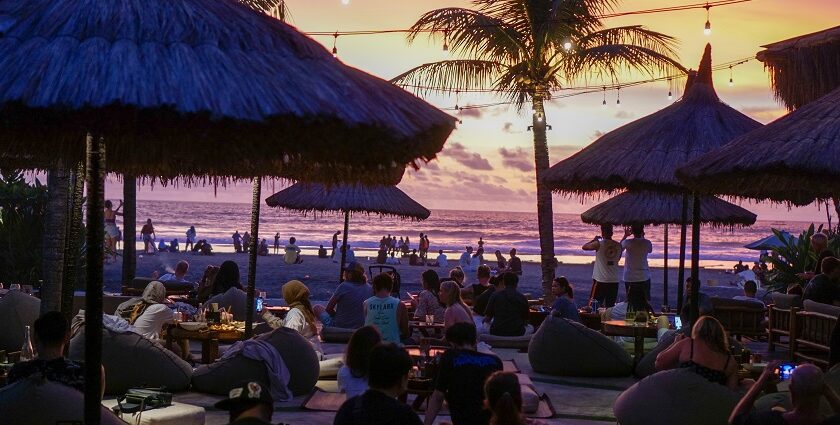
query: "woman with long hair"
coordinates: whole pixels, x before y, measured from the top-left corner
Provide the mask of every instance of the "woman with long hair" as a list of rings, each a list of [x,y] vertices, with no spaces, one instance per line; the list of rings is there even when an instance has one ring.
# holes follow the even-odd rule
[[[487,380],[484,385],[485,401],[488,409],[491,413],[490,425],[546,425],[541,421],[529,419],[525,417],[522,411],[522,399],[520,383],[516,374],[508,372],[494,372]]]
[[[430,269],[423,272],[421,278],[422,290],[416,298],[412,301],[416,306],[414,317],[420,320],[425,320],[426,315],[434,315],[435,322],[444,322],[445,305],[440,301],[440,292],[441,284],[440,279],[436,271]]]
[[[577,307],[573,299],[573,288],[571,284],[565,276],[561,276],[554,279],[551,287],[552,293],[555,297],[555,301],[552,307],[552,315],[555,317],[560,317],[574,321],[581,322]]]
[[[211,296],[225,293],[231,288],[243,289],[240,280],[240,273],[238,265],[234,261],[228,260],[221,264],[213,282],[213,288],[211,292]]]
[[[694,325],[690,337],[679,334],[671,346],[657,356],[655,365],[657,370],[664,370],[678,367],[688,369],[712,382],[727,386],[731,389],[737,390],[739,386],[739,380],[737,375],[738,363],[732,356],[729,349],[729,339],[726,331],[718,320],[710,316],[701,316]]]
[[[445,330],[456,323],[464,322],[465,323],[474,324],[471,311],[464,302],[461,296],[461,291],[457,284],[453,281],[446,281],[441,284],[440,293],[439,297],[441,302],[446,305],[444,316],[444,320]]]
[[[354,332],[349,341],[345,357],[345,364],[339,369],[337,379],[338,385],[342,392],[346,393],[348,399],[357,395],[363,394],[368,388],[368,358],[371,350],[382,341],[379,331],[373,326],[363,326]]]

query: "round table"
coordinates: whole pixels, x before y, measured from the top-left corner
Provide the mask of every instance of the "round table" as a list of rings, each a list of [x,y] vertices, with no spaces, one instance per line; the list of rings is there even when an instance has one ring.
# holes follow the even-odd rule
[[[624,320],[601,321],[602,330],[605,335],[632,337],[634,338],[634,362],[638,363],[644,353],[644,338],[657,338],[657,326],[654,324],[652,325],[646,322],[627,322]]]

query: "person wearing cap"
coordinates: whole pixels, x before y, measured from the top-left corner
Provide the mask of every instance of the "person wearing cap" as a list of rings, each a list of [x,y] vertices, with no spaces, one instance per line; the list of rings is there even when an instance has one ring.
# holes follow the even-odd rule
[[[366,313],[364,309],[364,301],[374,295],[371,285],[367,283],[367,279],[363,266],[356,262],[350,262],[344,271],[344,280],[336,289],[326,306],[316,305],[314,309],[322,324],[327,327],[335,327],[347,329],[357,329],[364,326]]]
[[[229,391],[228,398],[220,401],[215,404],[216,408],[229,411],[229,416],[230,424],[243,425],[271,425],[271,420],[273,413],[273,401],[268,388],[257,382],[252,381],[243,384],[234,388]]]

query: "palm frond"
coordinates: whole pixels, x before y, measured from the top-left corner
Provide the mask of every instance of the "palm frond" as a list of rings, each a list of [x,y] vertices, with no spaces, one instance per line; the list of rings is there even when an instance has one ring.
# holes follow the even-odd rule
[[[676,48],[679,43],[674,37],[661,33],[647,29],[640,25],[634,25],[602,29],[584,35],[576,41],[577,46],[582,49],[588,49],[593,47],[624,44],[638,46],[670,56],[677,56]]]
[[[554,65],[552,69],[552,74],[559,72],[563,73],[568,82],[586,75],[596,73],[605,74],[611,77],[615,77],[623,71],[639,71],[652,76],[658,73],[672,73],[678,70],[685,72],[684,67],[668,55],[649,48],[630,44],[611,44],[577,50],[573,56]]]
[[[437,92],[452,92],[459,88],[484,89],[492,89],[497,79],[507,66],[498,62],[482,60],[449,60],[424,64],[411,69],[391,79],[392,83],[408,87],[418,94],[425,94]]]
[[[410,29],[408,41],[413,42],[420,33],[428,32],[430,38],[437,38],[446,37],[451,50],[455,53],[479,59],[514,62],[519,60],[525,54],[526,46],[522,43],[523,35],[507,23],[478,11],[462,8],[442,8],[425,13]]]
[[[242,3],[254,9],[265,13],[282,21],[285,21],[287,13],[287,9],[284,0],[238,0]]]

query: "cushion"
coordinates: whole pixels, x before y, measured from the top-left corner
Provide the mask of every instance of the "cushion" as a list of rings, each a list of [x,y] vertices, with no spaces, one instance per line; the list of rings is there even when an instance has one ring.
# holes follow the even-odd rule
[[[143,425],[205,425],[205,409],[201,407],[183,403],[173,402],[170,406],[150,410],[142,412],[137,423],[137,416],[128,413],[123,415],[123,419],[130,424]],[[111,408],[118,404],[116,399],[102,401],[104,406]]]
[[[817,302],[810,300],[806,300],[803,302],[804,310],[806,311],[819,313],[831,316],[832,317],[836,317],[840,316],[840,307],[832,305]]]
[[[521,393],[522,397],[522,411],[525,413],[533,413],[537,411],[539,407],[540,402],[540,398],[534,388],[530,386],[520,384]]]
[[[71,387],[33,377],[31,377],[10,385],[0,388],[0,421],[4,425],[22,425],[68,423],[82,423],[84,416],[84,397],[83,393]],[[101,410],[101,425],[126,425],[118,418],[109,410],[103,406]]]
[[[742,308],[756,311],[757,312],[763,312],[765,308],[764,304],[758,301],[738,300],[729,298],[711,297],[711,300],[713,311],[716,310],[726,308]]]
[[[355,329],[352,329],[324,326],[321,331],[320,335],[323,342],[337,343],[348,343],[352,335],[355,331]]]
[[[168,282],[162,282],[166,289],[168,295],[179,295],[186,294],[195,289],[195,284],[188,282],[166,281]],[[142,277],[135,277],[129,285],[124,285],[123,292],[129,291],[137,295],[141,294],[148,284],[157,279]]]
[[[103,298],[103,311],[105,314],[114,315],[119,305],[130,300],[135,299],[135,297],[124,296],[104,295]],[[75,295],[73,301],[72,312],[74,316],[81,310],[85,310],[85,296],[81,295]]]
[[[218,303],[219,308],[225,308],[225,309],[233,312],[234,319],[238,321],[245,321],[246,312],[247,296],[245,292],[237,288],[230,288],[225,293],[216,295],[210,298],[204,305],[209,306],[213,303]]]
[[[613,406],[614,414],[619,424],[626,425],[704,425],[727,424],[729,415],[740,398],[739,394],[722,385],[711,382],[688,369],[673,369],[656,373],[641,380],[620,394]]]
[[[172,392],[183,391],[189,388],[193,367],[157,342],[133,332],[119,332],[103,329],[102,363],[105,369],[106,382],[105,394],[123,395],[129,388],[142,386],[151,387],[165,387]],[[84,328],[70,340],[69,357],[74,360],[84,361],[85,342]]]
[[[297,332],[288,328],[282,327],[259,336],[255,339],[266,340],[277,349],[290,373],[290,380],[288,386],[294,395],[308,394],[314,387],[319,375],[319,360],[311,344]],[[196,369],[192,376],[193,388],[197,391],[212,394],[227,395],[230,389],[246,380],[254,380],[268,385],[270,381],[267,375],[267,369],[264,363],[260,361],[246,358],[241,355],[236,355],[230,358],[220,360],[208,365],[203,365]]]
[[[0,333],[0,350],[9,351],[20,351],[24,340],[25,326],[32,326],[40,314],[40,299],[28,295],[18,290],[10,290],[4,297],[0,298],[0,323],[3,329]]]
[[[792,307],[802,307],[802,298],[800,295],[792,294],[786,294],[775,292],[771,294],[772,303],[778,308],[783,309],[789,309]]]
[[[552,375],[597,377],[626,376],[633,372],[633,361],[630,355],[618,344],[606,336],[579,323],[551,316],[547,318],[533,336],[528,349],[528,357],[534,371]]]
[[[533,334],[528,334],[521,336],[500,336],[488,334],[479,334],[479,341],[484,342],[494,348],[508,348],[527,349],[532,338]]]

